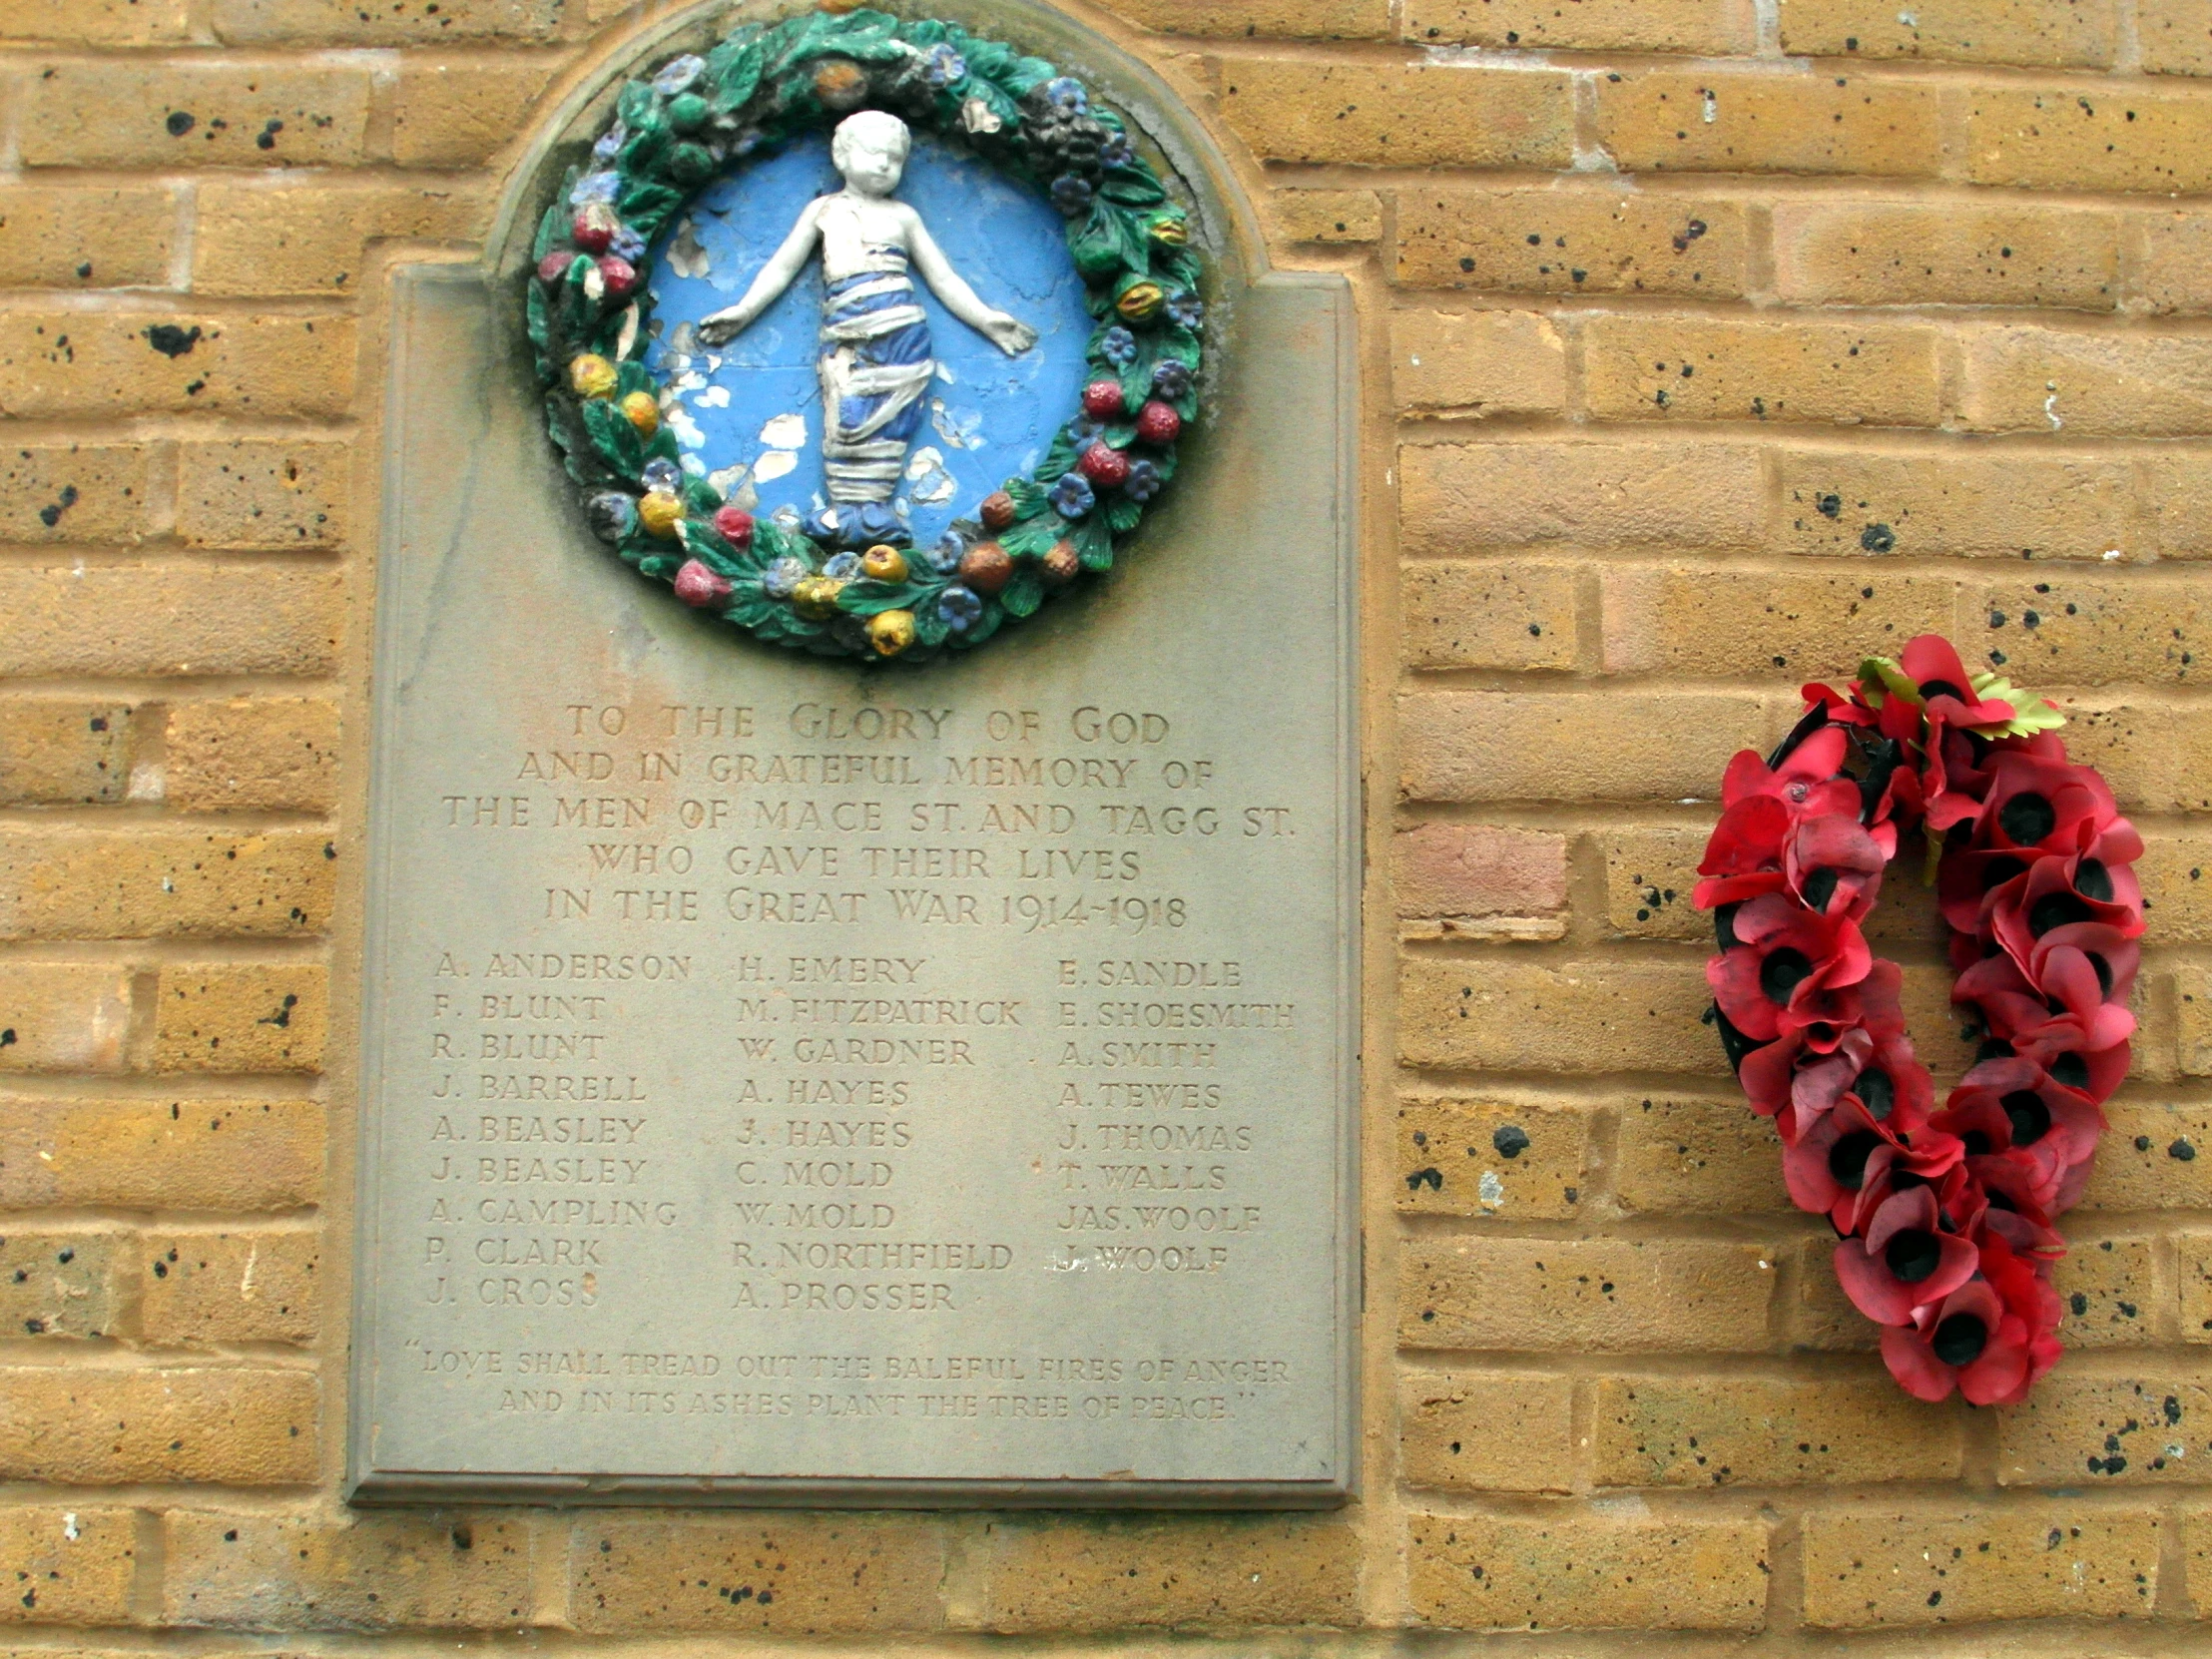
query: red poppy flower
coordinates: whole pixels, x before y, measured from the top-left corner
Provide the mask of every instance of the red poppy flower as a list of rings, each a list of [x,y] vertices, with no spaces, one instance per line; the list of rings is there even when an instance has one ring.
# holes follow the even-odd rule
[[[1922,635],[1907,644],[1898,662],[1918,689],[1931,722],[1940,720],[1947,728],[1958,729],[2002,725],[2013,721],[2017,712],[2011,703],[1980,699],[1971,689],[1971,678],[1951,644],[1938,635]]]
[[[1856,799],[1852,815],[1834,814],[1800,820],[1783,849],[1783,865],[1790,887],[1810,909],[1832,918],[1860,920],[1874,907],[1885,867],[1896,850],[1896,828],[1887,824],[1870,832],[1856,818]]]
[[[2063,1190],[2076,1168],[2084,1179],[2106,1121],[2099,1107],[2086,1096],[2056,1084],[2035,1063],[2015,1057],[1982,1063],[1951,1094],[1944,1110],[1933,1117],[1933,1127],[1959,1138],[1970,1160],[2003,1152],[2014,1152],[2039,1166],[2039,1185],[2047,1196],[2039,1206],[2046,1215],[2071,1203]]]
[[[1783,890],[1787,880],[1783,870],[1784,847],[1790,835],[1793,821],[1790,808],[1775,795],[1752,795],[1726,810],[1713,832],[1699,870],[1703,877],[1693,889],[1693,903],[1702,910]]]
[[[2045,751],[2006,748],[1989,755],[1987,811],[1976,841],[1977,847],[2066,853],[2080,853],[2121,820],[2109,787],[2093,769],[2067,763],[2061,750],[2054,756]]]
[[[1876,1212],[1896,1193],[1926,1188],[1934,1193],[1948,1230],[1965,1232],[1965,1219],[1978,1205],[1978,1194],[1973,1191],[1963,1168],[1964,1150],[1958,1139],[1928,1127],[1912,1133],[1898,1131],[1892,1144],[1876,1146],[1869,1155],[1858,1191],[1849,1202],[1831,1210],[1831,1222],[1843,1233],[1864,1234]]]
[[[1909,1324],[1916,1309],[1938,1302],[1973,1277],[1980,1253],[1969,1240],[1943,1228],[1935,1191],[1924,1186],[1894,1194],[1873,1213],[1864,1238],[1847,1238],[1837,1246],[1834,1258],[1839,1281],[1858,1310],[1877,1323],[1894,1326]]]
[[[1956,1389],[1974,1404],[2016,1403],[2055,1362],[2060,1351],[2054,1334],[2060,1317],[2057,1295],[1999,1239],[1985,1237],[1980,1245],[1978,1276],[1949,1293],[1941,1302],[1919,1307],[1910,1324],[1885,1329],[1881,1343],[1885,1363],[1900,1384],[1920,1399],[1938,1402]]]
[[[2086,952],[2062,947],[2044,956],[2044,984],[2031,985],[2012,958],[1999,956],[1983,960],[1958,979],[1953,999],[1972,1002],[1981,1012],[1990,1035],[2010,1045],[2011,1051],[2049,1067],[2053,1056],[2070,1053],[2088,1056],[2124,1050],[2137,1022],[2125,1006],[2104,1000],[2105,983]],[[2101,1099],[2109,1090],[2090,1090]]]
[[[2141,944],[2118,929],[2093,921],[2058,926],[2039,936],[2024,967],[2027,980],[2039,987],[2047,987],[2068,973],[2080,971],[2074,961],[2077,956],[2097,982],[2104,1001],[2124,1005],[2129,998],[2140,966]]]
[[[1849,745],[1845,731],[1831,727],[1810,734],[1779,766],[1771,769],[1757,751],[1741,750],[1731,759],[1723,780],[1722,801],[1725,808],[1758,795],[1772,795],[1794,811],[1806,811],[1822,787],[1836,785]],[[1843,779],[1841,787],[1856,796],[1856,787]],[[1811,810],[1843,810],[1830,806]]]
[[[1760,1042],[1779,1036],[1785,1015],[1794,1013],[1793,1025],[1835,1021],[1837,999],[1822,995],[1854,985],[1866,976],[1873,958],[1855,923],[1816,915],[1787,894],[1771,893],[1750,900],[1725,917],[1724,931],[1735,941],[1707,963],[1707,977],[1723,1012],[1741,1033]]]

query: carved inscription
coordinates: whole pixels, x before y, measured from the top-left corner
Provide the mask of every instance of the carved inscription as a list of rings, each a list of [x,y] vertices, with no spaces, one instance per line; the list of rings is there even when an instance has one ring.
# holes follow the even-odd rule
[[[423,1061],[412,1158],[423,1176],[412,1246],[419,1308],[517,1316],[560,1341],[455,1340],[470,1320],[434,1320],[405,1342],[409,1364],[501,1416],[1119,1422],[1187,1434],[1264,1412],[1312,1359],[1082,1340],[1140,1297],[1267,1294],[1289,1099],[1253,1080],[1276,1075],[1313,1019],[1285,962],[1246,951],[1220,872],[1240,871],[1247,903],[1259,903],[1311,825],[1266,790],[1266,758],[1214,754],[1176,709],[810,700],[713,706],[545,697],[468,777],[415,804],[438,849],[474,865],[490,842],[516,893],[489,940],[475,924],[420,944],[424,998],[408,1041]],[[691,1303],[687,1342],[648,1353],[624,1341],[639,1311],[675,1285]],[[1038,1281],[1058,1287],[1059,1322],[1004,1340]],[[1000,1335],[992,1352],[954,1351],[963,1330]],[[687,1063],[669,1066],[670,1032],[683,1033]]]

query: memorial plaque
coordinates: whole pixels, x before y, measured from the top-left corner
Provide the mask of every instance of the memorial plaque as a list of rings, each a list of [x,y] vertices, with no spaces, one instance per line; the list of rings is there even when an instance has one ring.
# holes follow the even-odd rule
[[[546,398],[519,320],[537,217],[615,94],[582,95],[529,169],[491,265],[411,269],[397,277],[376,631],[351,1489],[356,1499],[1302,1506],[1341,1501],[1353,1477],[1358,832],[1353,677],[1353,315],[1341,280],[1265,271],[1217,157],[1150,74],[1037,6],[940,9],[1074,72],[1167,162],[1207,267],[1203,408],[1173,481],[1100,573],[975,649],[876,664],[747,639],[672,593],[608,554],[546,434]],[[962,436],[1021,446],[1018,379],[1083,381],[1082,344],[1056,358],[1055,316],[1082,305],[966,224],[1016,215],[947,213],[973,159],[917,136],[900,194],[982,298],[1026,319],[987,338],[931,305],[930,418],[873,528],[924,559],[932,466],[964,490]],[[780,365],[775,308],[722,360],[741,404],[784,373],[808,442],[735,457],[761,521],[881,427],[812,393],[815,321]],[[704,219],[672,276],[663,252],[639,261],[671,319],[683,276],[720,259]],[[759,266],[788,224],[772,190],[726,257]],[[642,41],[632,74],[717,38],[679,25]],[[1010,390],[960,401],[998,357]],[[900,623],[835,636],[881,654]],[[805,275],[779,305],[834,305]],[[671,419],[730,407],[663,393]],[[773,164],[823,172],[828,145]]]

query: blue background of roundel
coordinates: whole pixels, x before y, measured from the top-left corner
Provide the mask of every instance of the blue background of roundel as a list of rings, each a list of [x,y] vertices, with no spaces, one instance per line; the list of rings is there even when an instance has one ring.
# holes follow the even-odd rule
[[[900,485],[917,546],[928,547],[955,516],[972,517],[983,496],[1038,465],[1057,430],[1078,413],[1093,320],[1084,306],[1084,286],[1067,253],[1063,219],[1040,193],[918,131],[897,198],[916,209],[954,268],[985,301],[1038,329],[1038,344],[1014,358],[948,314],[915,274],[914,286],[928,317],[933,355],[941,367],[908,459],[934,446],[953,485],[949,498],[929,504],[912,498],[933,480],[912,478]],[[771,309],[717,352],[694,348],[688,382],[675,395],[684,417],[674,420],[687,471],[710,473],[761,460],[763,428],[779,415],[802,414],[807,435],[793,472],[756,486],[763,515],[787,504],[807,513],[823,501],[821,394],[815,370],[824,285],[818,257]],[[812,199],[842,187],[830,158],[830,135],[822,132],[713,182],[695,197],[653,254],[648,273],[655,336],[643,359],[665,386],[686,374],[666,344],[679,325],[736,303]],[[705,276],[678,276],[671,254],[695,264],[683,231],[687,222],[709,265]],[[728,406],[714,407],[715,388],[727,389]]]

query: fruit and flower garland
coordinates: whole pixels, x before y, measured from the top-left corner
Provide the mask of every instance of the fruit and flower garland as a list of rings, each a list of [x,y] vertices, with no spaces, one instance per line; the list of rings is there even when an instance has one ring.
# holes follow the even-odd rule
[[[671,584],[678,598],[773,644],[872,660],[975,647],[1085,573],[1110,569],[1116,548],[1176,471],[1178,437],[1196,416],[1205,312],[1188,220],[1116,115],[1052,65],[949,24],[839,7],[737,30],[704,55],[680,55],[620,91],[614,119],[541,219],[527,290],[527,332],[547,394],[548,423],[595,531],[645,576]],[[663,412],[668,392],[640,359],[648,337],[647,252],[694,194],[725,170],[868,107],[947,137],[1044,192],[1067,222],[1067,244],[1096,323],[1087,351],[1092,379],[1036,469],[988,496],[933,547],[838,547],[810,540],[797,521],[751,515],[685,466]]]
[[[1694,900],[1713,913],[1720,948],[1707,966],[1720,1036],[1754,1111],[1776,1120],[1788,1189],[1799,1208],[1828,1216],[1839,1238],[1834,1269],[1851,1302],[1882,1329],[1881,1353],[1908,1392],[1935,1401],[1956,1389],[1975,1404],[2016,1402],[2057,1358],[2060,1304],[2048,1276],[2064,1247],[2052,1220],[2081,1194],[2105,1120],[2100,1107],[2128,1073],[2143,901],[2131,866],[2144,846],[2096,770],[2068,761],[2055,708],[1988,673],[1969,673],[1944,639],[1921,636],[1896,659],[1869,659],[1848,691],[1810,684],[1805,717],[1769,759],[1746,750],[1732,760]],[[1948,933],[1954,1002],[1972,1010],[1982,1038],[1977,1059],[1937,1111],[1933,1082],[1904,1028],[1899,965],[1874,956],[1861,932],[1903,831],[1920,829]]]

